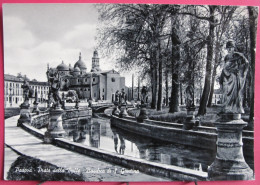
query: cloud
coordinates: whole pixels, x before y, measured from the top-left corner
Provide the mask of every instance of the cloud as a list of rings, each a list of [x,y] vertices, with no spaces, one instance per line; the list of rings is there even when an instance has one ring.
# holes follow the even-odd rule
[[[11,47],[28,48],[32,47],[35,44],[36,40],[34,36],[31,32],[32,31],[27,30],[26,26],[27,26],[25,22],[21,19],[17,17],[4,17],[4,46],[7,47]]]
[[[76,26],[65,33],[64,36],[61,41],[64,46],[64,47],[79,48],[83,48],[87,50],[89,49],[93,49],[95,46],[96,24],[81,24],[80,25],[76,25]]]
[[[47,63],[50,63],[50,67],[55,67],[60,64],[63,59],[66,65],[70,63],[73,67],[79,56],[79,52],[81,52],[83,61],[85,61],[88,71],[90,71],[92,58],[95,45],[95,41],[97,17],[98,15],[96,9],[90,4],[9,4],[3,8],[4,28],[4,50],[5,72],[16,75],[17,73],[21,72],[31,78],[35,78],[38,80],[46,80],[46,71]]]

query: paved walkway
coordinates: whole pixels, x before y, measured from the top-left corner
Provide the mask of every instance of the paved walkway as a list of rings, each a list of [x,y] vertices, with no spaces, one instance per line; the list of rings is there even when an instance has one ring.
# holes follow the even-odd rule
[[[82,172],[84,176],[87,181],[119,181],[123,182],[144,181],[170,181],[168,180],[155,177],[141,173],[126,173],[122,174],[121,170],[125,168],[95,159],[61,148],[48,144],[44,144],[43,141],[37,138],[25,131],[21,128],[16,126],[19,116],[15,116],[5,120],[5,144],[10,148],[14,150],[27,156],[33,157],[43,161],[48,162],[59,167],[69,168],[73,171],[78,169]],[[12,153],[8,148],[5,152],[5,175],[11,166],[11,162],[16,160],[17,156],[16,154],[8,155]],[[110,168],[111,173],[106,173]],[[117,172],[118,173],[114,173],[116,168]]]

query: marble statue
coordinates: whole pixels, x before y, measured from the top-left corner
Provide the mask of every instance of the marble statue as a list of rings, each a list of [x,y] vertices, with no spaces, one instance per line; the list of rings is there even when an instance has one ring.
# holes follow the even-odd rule
[[[220,85],[223,91],[223,113],[232,113],[237,114],[244,113],[244,110],[242,105],[243,103],[243,91],[246,78],[248,70],[248,65],[249,65],[248,61],[244,56],[243,54],[235,51],[235,45],[234,41],[228,41],[226,44],[226,49],[228,50],[228,54],[225,56],[224,61],[224,65],[220,78]]]
[[[115,102],[119,102],[119,97],[120,95],[118,89],[115,94]]]
[[[63,105],[63,103],[59,95],[60,83],[59,79],[59,75],[56,69],[54,69],[50,68],[47,72],[47,75],[48,81],[50,84],[50,90],[49,94],[51,94],[54,101],[53,108],[60,107],[60,105]]]
[[[147,87],[145,86],[143,86],[141,92],[141,104],[147,103],[148,91]]]
[[[124,88],[122,88],[121,93],[121,99],[120,103],[126,103],[126,98],[125,100],[126,94],[124,90]]]
[[[24,80],[24,84],[21,86],[23,90],[24,102],[28,102],[29,100],[29,94],[30,90],[29,83],[27,80]]]
[[[190,85],[188,85],[185,91],[186,93],[186,108],[190,108],[194,107],[194,99],[193,101],[194,94],[194,90],[192,86]]]

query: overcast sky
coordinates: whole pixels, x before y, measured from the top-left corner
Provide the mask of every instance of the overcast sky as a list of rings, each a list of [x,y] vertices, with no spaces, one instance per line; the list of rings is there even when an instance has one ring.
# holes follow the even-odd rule
[[[98,13],[93,4],[3,4],[3,11],[4,35],[4,64],[5,74],[9,74],[16,75],[20,72],[27,75],[31,79],[35,78],[40,81],[46,81],[46,75],[47,63],[49,63],[51,67],[55,67],[60,64],[63,60],[65,64],[74,66],[75,63],[78,59],[80,51],[82,54],[82,58],[87,67],[87,71],[90,71],[93,52],[97,45],[95,41],[96,31],[98,20]],[[100,65],[102,70],[106,70],[115,68],[115,62],[106,60],[100,56]],[[131,86],[130,75],[121,74],[126,76],[126,85]]]

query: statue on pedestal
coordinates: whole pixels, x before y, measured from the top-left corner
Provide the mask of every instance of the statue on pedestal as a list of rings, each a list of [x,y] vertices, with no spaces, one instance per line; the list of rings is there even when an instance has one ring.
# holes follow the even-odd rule
[[[20,118],[18,119],[17,126],[21,126],[22,123],[30,123],[31,121],[30,106],[29,102],[29,98],[32,97],[33,91],[34,90],[30,88],[29,83],[25,78],[24,83],[22,86],[23,90],[24,101],[20,106]]]
[[[248,123],[241,119],[241,113],[245,113],[242,104],[243,90],[245,82],[248,69],[248,62],[246,58],[240,53],[235,51],[235,45],[234,41],[227,41],[226,46],[228,53],[225,57],[224,66],[220,78],[220,84],[223,90],[223,102],[224,104],[222,112],[220,114],[220,118],[214,123],[217,128],[217,152],[215,160],[211,165],[208,170],[208,176],[210,180],[251,180],[254,178],[254,174],[253,170],[249,167],[244,158],[243,151],[243,146],[242,133],[243,129]]]
[[[249,65],[248,61],[244,56],[242,53],[237,52],[233,51],[235,50],[235,45],[234,41],[228,41],[226,44],[226,49],[228,50],[228,54],[225,57],[224,61],[224,65],[220,78],[220,84],[223,91],[223,103],[224,101],[223,113],[230,113],[239,114],[244,113],[243,104],[243,90],[248,70],[248,65]]]
[[[49,100],[47,101],[53,101],[52,107],[53,108],[49,110],[49,123],[47,129],[47,130],[44,135],[44,142],[47,143],[52,143],[54,138],[60,138],[65,136],[66,132],[64,131],[62,121],[63,123],[62,116],[64,110],[62,110],[60,106],[61,104],[63,109],[64,109],[64,103],[59,96],[60,82],[58,71],[55,69],[51,68],[46,72],[47,76],[47,77],[50,87],[49,95],[48,96]]]

